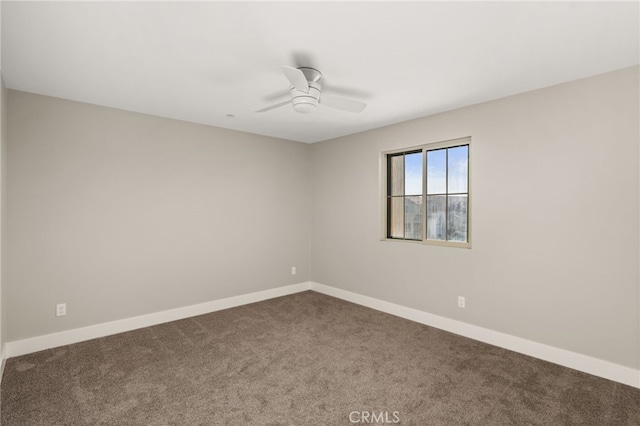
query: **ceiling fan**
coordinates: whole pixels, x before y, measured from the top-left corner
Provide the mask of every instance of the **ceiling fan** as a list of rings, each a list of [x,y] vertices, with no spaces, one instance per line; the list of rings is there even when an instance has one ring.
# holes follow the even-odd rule
[[[361,101],[323,94],[321,94],[321,86],[319,82],[322,78],[321,72],[313,68],[307,67],[303,67],[295,68],[287,66],[281,66],[284,73],[291,84],[290,91],[290,98],[291,99],[267,106],[256,111],[257,113],[266,112],[292,103],[294,111],[302,113],[310,113],[317,109],[319,104],[345,111],[357,113],[361,112],[366,108],[367,104]]]

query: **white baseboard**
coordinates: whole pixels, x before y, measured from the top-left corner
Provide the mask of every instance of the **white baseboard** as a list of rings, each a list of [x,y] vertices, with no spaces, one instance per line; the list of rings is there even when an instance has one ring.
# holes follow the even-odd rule
[[[580,371],[638,388],[640,388],[640,370],[634,369],[577,353],[473,325],[384,301],[355,293],[317,283],[311,281],[310,286],[311,290],[407,319],[476,340],[557,364]]]
[[[624,384],[640,388],[640,371],[606,361],[473,325],[340,289],[313,282],[305,282],[296,284],[159,312],[95,325],[7,343],[1,356],[0,382],[7,358],[26,354],[155,325],[283,296],[304,291],[311,290],[407,319],[510,350]]]
[[[310,282],[302,283],[280,287],[203,303],[124,319],[60,332],[6,343],[6,350],[2,365],[4,366],[4,358],[19,356],[39,351],[133,330],[213,312],[300,292],[310,290]]]
[[[2,381],[3,376],[7,357],[5,353],[5,348],[3,347],[1,348],[0,349],[0,383],[1,385]]]

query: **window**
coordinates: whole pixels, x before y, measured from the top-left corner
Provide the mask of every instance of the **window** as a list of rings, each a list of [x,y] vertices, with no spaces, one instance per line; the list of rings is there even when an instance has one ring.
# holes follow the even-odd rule
[[[385,153],[386,173],[385,215],[386,219],[386,239],[420,241],[428,243],[466,247],[470,247],[469,228],[470,195],[469,186],[469,138],[428,145],[407,150]]]

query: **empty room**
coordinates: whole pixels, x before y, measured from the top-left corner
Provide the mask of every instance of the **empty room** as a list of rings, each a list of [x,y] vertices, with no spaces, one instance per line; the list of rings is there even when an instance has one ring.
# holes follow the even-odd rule
[[[2,425],[336,425],[365,424],[448,425],[640,425],[640,2],[432,2],[0,1],[0,6],[0,421]]]

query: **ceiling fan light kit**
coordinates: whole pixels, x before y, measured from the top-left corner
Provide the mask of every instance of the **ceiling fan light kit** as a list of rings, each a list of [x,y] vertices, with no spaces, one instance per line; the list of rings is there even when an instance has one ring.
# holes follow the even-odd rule
[[[301,113],[309,113],[315,111],[318,107],[320,97],[321,87],[318,83],[309,82],[309,88],[307,93],[299,90],[295,87],[291,87],[290,92],[291,97],[294,110]]]
[[[310,113],[316,111],[320,104],[326,105],[336,109],[357,113],[362,111],[366,108],[366,103],[359,101],[340,97],[321,95],[322,87],[319,82],[322,77],[322,73],[314,68],[306,67],[295,68],[282,65],[282,69],[291,86],[289,92],[292,99],[268,106],[256,111],[257,112],[266,112],[283,106],[288,104],[292,104],[295,111],[301,113]]]

